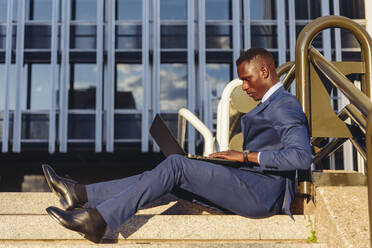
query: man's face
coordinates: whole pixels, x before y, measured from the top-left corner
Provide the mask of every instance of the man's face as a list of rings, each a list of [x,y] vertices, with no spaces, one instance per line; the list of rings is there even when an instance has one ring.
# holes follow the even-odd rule
[[[263,96],[269,88],[266,82],[265,83],[265,78],[268,73],[266,69],[261,67],[255,60],[249,62],[245,61],[240,64],[237,69],[238,74],[239,78],[243,81],[242,88],[247,94],[255,100],[261,100]]]

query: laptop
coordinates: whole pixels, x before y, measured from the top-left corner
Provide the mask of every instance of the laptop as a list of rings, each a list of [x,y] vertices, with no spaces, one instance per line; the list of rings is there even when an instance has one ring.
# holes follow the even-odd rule
[[[159,114],[157,114],[152,124],[150,129],[150,133],[160,148],[163,154],[167,157],[173,154],[178,154],[186,156],[187,158],[199,160],[213,163],[232,167],[237,168],[246,166],[245,163],[229,160],[218,158],[214,158],[197,155],[191,154],[187,154],[178,142],[169,128]]]

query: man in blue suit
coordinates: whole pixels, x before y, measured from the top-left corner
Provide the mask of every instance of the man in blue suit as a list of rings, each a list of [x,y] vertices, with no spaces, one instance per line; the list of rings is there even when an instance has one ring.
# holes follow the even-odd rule
[[[85,238],[97,243],[101,241],[107,228],[113,231],[136,213],[139,208],[148,203],[173,190],[179,189],[192,193],[199,202],[235,213],[244,216],[255,218],[267,217],[275,214],[284,213],[291,215],[289,208],[294,196],[294,190],[295,170],[300,169],[308,169],[312,159],[311,150],[305,116],[299,103],[296,98],[284,89],[276,73],[272,55],[263,48],[252,48],[242,54],[237,61],[238,75],[243,82],[242,89],[250,96],[256,100],[262,100],[258,106],[242,117],[243,152],[233,151],[224,151],[215,153],[210,156],[243,162],[247,165],[240,168],[232,168],[201,161],[189,159],[179,155],[171,155],[152,170],[138,175],[122,179],[94,184],[84,185],[58,176],[49,165],[43,165],[43,170],[47,181],[52,191],[56,193],[64,204],[66,211],[53,207],[47,208],[48,214],[60,224],[74,231],[84,234]],[[85,204],[84,208],[77,207]]]

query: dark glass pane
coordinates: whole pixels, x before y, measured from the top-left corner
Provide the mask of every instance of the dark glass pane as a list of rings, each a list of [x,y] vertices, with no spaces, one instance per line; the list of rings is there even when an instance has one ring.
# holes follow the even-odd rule
[[[319,33],[314,39],[312,42],[312,45],[317,48],[322,48],[322,33]],[[299,35],[301,31],[304,27],[303,25],[296,25],[296,37],[298,37],[298,35]]]
[[[251,32],[252,38],[251,36],[252,47],[274,48],[277,48],[277,27],[275,26],[252,26],[251,28]]]
[[[296,19],[300,19],[305,20],[314,19],[321,16],[321,0],[296,0],[295,3],[295,11]]]
[[[72,20],[96,20],[97,12],[97,4],[96,0],[72,0],[71,4],[72,10],[71,14],[72,18]]]
[[[52,12],[52,0],[28,0],[26,6],[26,19],[29,20],[51,20]]]
[[[7,0],[0,0],[0,21],[6,21],[7,19]]]
[[[231,1],[229,0],[206,0],[205,6],[206,10],[206,19],[209,20],[227,20],[231,19]]]
[[[95,109],[96,87],[96,64],[73,64],[71,71],[71,82],[69,92],[69,109]]]
[[[115,133],[114,135],[115,139],[140,139],[141,137],[141,115],[139,114],[115,114]]]
[[[30,89],[29,96],[30,100],[28,102],[29,106],[28,109],[37,110],[49,110],[51,106],[50,97],[50,76],[51,68],[49,64],[32,64],[30,68],[31,68],[30,75],[29,74]]]
[[[49,26],[31,26],[29,25],[25,27],[25,49],[50,49],[51,45],[51,27]]]
[[[340,15],[345,16],[349,18],[356,19],[364,19],[365,17],[365,7],[364,0],[340,0]],[[365,1],[369,1],[371,0],[367,0]]]
[[[43,139],[47,140],[49,136],[49,115],[47,114],[23,114],[22,117],[22,121],[21,138],[24,139]]]
[[[8,28],[4,25],[0,26],[0,49],[5,49],[6,47],[6,28]]]
[[[311,19],[315,19],[321,16],[321,0],[311,0],[310,2],[309,0],[310,10],[310,17]]]
[[[227,49],[231,48],[232,40],[232,35],[231,26],[223,25],[207,25],[206,28],[206,48],[214,48]]]
[[[165,111],[170,110],[178,110],[183,107],[186,107],[187,103],[187,69],[186,64],[161,64],[160,71],[160,109]]]
[[[80,25],[78,26],[71,26],[70,29],[70,48],[75,49],[95,49],[96,47],[96,26],[91,26],[93,25],[87,26]]]
[[[187,5],[186,0],[160,0],[160,16],[161,20],[186,20],[187,18]]]
[[[116,49],[141,49],[142,45],[142,37],[141,32],[142,34],[141,26],[139,25],[120,25],[116,27]]]
[[[95,137],[95,115],[93,114],[69,114],[68,119],[68,139],[94,139]]]
[[[342,60],[345,61],[356,61],[360,62],[361,60],[361,53],[359,52],[342,52]]]
[[[116,84],[115,103],[115,108],[120,109],[135,109],[142,110],[143,104],[142,74],[143,68],[142,70],[142,65],[134,64],[117,64],[116,77],[117,80]]]
[[[358,41],[355,37],[350,31],[343,29],[341,29],[341,40],[342,48],[359,48],[360,46]]]
[[[142,1],[136,0],[117,0],[116,14],[116,18],[119,20],[140,20],[142,17]]]
[[[250,1],[250,9],[251,19],[255,20],[268,19],[276,19],[276,5],[275,0],[261,0],[259,1]]]
[[[215,112],[217,111],[217,107],[218,101],[221,96],[222,92],[226,85],[230,80],[231,70],[231,68],[230,64],[207,64],[206,69],[206,81],[210,84],[211,92],[213,100],[212,99],[213,105],[213,111]]]
[[[161,28],[161,48],[185,48],[187,47],[186,26],[168,25],[166,26],[162,25]]]

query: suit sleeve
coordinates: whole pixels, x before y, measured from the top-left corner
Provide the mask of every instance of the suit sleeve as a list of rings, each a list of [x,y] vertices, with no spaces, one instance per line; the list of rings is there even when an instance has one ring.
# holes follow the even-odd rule
[[[299,103],[294,97],[287,97],[279,101],[275,106],[275,108],[271,117],[273,122],[273,127],[279,135],[283,148],[282,150],[268,151],[262,151],[260,155],[260,169],[263,170],[279,171],[300,170],[304,170],[310,167],[312,160],[311,148],[310,143],[307,126],[306,119]]]

